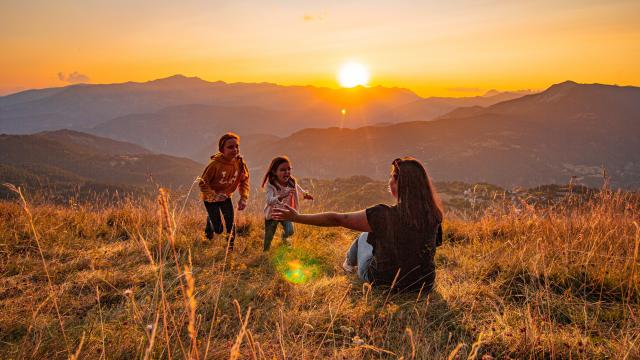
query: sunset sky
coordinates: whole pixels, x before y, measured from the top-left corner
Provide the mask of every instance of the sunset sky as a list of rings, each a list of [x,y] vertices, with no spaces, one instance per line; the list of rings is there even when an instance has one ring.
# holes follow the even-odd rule
[[[370,71],[370,85],[407,87],[420,95],[471,96],[495,88],[500,90],[539,89],[569,79],[577,82],[640,85],[640,0],[591,1],[501,1],[459,0],[447,1],[310,1],[295,0],[261,1],[55,1],[3,0],[0,5],[0,95],[25,89],[66,85],[75,82],[105,83],[150,80],[177,74],[231,82],[261,82],[338,87],[337,75],[341,65],[349,61],[364,64]]]

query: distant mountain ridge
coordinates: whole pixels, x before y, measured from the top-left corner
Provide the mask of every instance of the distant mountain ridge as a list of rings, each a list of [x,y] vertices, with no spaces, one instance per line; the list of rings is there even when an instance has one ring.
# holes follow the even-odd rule
[[[89,131],[98,135],[140,144],[159,153],[164,153],[187,157],[200,160],[193,155],[217,139],[223,134],[229,131],[233,131],[241,134],[254,133],[289,133],[288,126],[297,119],[286,113],[254,107],[227,107],[207,105],[181,105],[163,109],[157,113],[149,114],[133,114],[122,116],[99,125]]]
[[[62,130],[28,135],[0,135],[0,183],[6,182],[30,186],[50,185],[65,191],[77,187],[85,186],[90,189],[98,189],[111,188],[131,191],[158,186],[175,188],[183,186],[189,186],[202,170],[203,165],[190,160],[166,155],[154,154],[138,145],[126,143],[69,130]]]
[[[0,97],[0,132],[22,134],[68,128],[86,132],[95,127],[108,127],[107,122],[128,116],[146,114],[150,122],[154,120],[153,114],[158,114],[169,108],[180,109],[192,105],[219,107],[259,108],[269,112],[284,113],[291,120],[287,126],[287,135],[307,127],[323,127],[338,126],[354,128],[379,123],[400,122],[414,120],[430,120],[457,107],[479,104],[487,105],[503,99],[521,95],[503,93],[488,97],[458,98],[430,98],[424,99],[407,89],[376,86],[335,89],[311,86],[285,86],[268,83],[226,83],[221,81],[209,82],[196,77],[175,76],[140,83],[132,82],[112,84],[80,84],[63,87],[27,91]],[[257,121],[247,121],[239,117],[235,122],[244,122],[245,127],[255,125]],[[266,114],[264,122],[275,121]],[[211,111],[210,116],[215,121],[217,114]],[[112,137],[121,135],[111,132]]]
[[[426,121],[433,120],[450,112],[460,108],[462,109],[470,107],[487,107],[505,101],[516,99],[526,95],[534,94],[534,91],[500,92],[492,90],[481,96],[455,98],[439,97],[431,97],[414,101],[408,104],[400,106],[387,113],[381,115],[381,120],[383,119],[391,123],[414,121]]]
[[[320,178],[333,178],[364,174],[378,180],[386,178],[390,159],[402,155],[411,155],[423,160],[437,181],[487,182],[505,187],[565,183],[572,178],[589,186],[600,186],[604,170],[614,186],[640,188],[640,87],[586,84],[565,81],[536,94],[508,94],[489,92],[484,96],[454,99],[431,98],[423,99],[407,90],[382,88],[331,89],[310,87],[285,87],[273,84],[229,84],[179,76],[149,82],[102,85],[83,85],[24,92],[0,98],[0,129],[7,124],[25,129],[32,125],[96,124],[85,131],[141,146],[147,151],[189,157],[203,164],[215,150],[218,136],[227,131],[236,131],[242,136],[241,149],[253,171],[262,172],[273,156],[285,154],[293,158],[297,176]],[[89,123],[54,111],[62,108],[76,114],[92,113],[94,106],[101,109]],[[137,110],[102,121],[100,117],[133,109]],[[68,142],[76,143],[85,137],[66,134]],[[434,115],[452,106],[456,109],[439,116]],[[187,99],[213,103],[181,103]],[[415,116],[417,121],[400,121]]]
[[[301,131],[247,154],[247,158],[258,164],[266,164],[273,155],[289,154],[299,176],[329,178],[363,174],[378,179],[387,178],[391,159],[408,154],[424,161],[433,177],[439,181],[485,182],[505,186],[531,186],[554,183],[567,183],[574,175],[576,181],[592,186],[601,186],[604,168],[614,187],[640,188],[640,88],[593,84],[588,85],[565,82],[551,87],[543,92],[499,103],[486,108],[476,107],[456,110],[433,121],[409,122],[380,127],[366,127],[355,129],[309,129]]]
[[[198,78],[177,75],[167,78],[141,83],[130,82],[117,84],[83,84],[51,89],[33,90],[0,97],[0,132],[15,133],[28,133],[65,128],[85,130],[112,119],[132,114],[154,113],[168,107],[192,104],[219,106],[256,107],[272,110],[308,114],[318,113],[323,115],[325,123],[331,124],[332,118],[340,119],[340,110],[345,107],[350,109],[350,119],[366,124],[366,117],[368,113],[384,111],[420,98],[407,89],[375,87],[368,88],[360,87],[349,89],[333,89],[309,86],[284,86],[266,83],[249,84],[241,83],[208,82]]]

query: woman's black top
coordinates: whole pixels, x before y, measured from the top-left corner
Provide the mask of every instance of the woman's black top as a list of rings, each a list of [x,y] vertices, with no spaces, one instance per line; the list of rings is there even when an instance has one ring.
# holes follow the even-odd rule
[[[397,273],[397,278],[394,288],[398,290],[418,290],[424,285],[423,291],[430,291],[435,281],[435,269],[434,258],[436,246],[442,242],[442,229],[439,223],[421,231],[413,229],[402,221],[398,207],[381,204],[366,209],[367,220],[372,230],[368,235],[367,242],[373,246],[373,258],[367,274],[374,284],[392,285]]]

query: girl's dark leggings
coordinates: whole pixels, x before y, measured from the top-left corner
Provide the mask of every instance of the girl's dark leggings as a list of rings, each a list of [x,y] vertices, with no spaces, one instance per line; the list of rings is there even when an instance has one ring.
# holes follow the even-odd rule
[[[209,202],[205,201],[204,204],[208,214],[205,231],[205,236],[210,239],[213,237],[213,233],[221,234],[223,230],[223,227],[221,215],[224,216],[224,221],[226,229],[226,232],[229,236],[229,245],[231,250],[233,247],[235,238],[234,217],[234,209],[230,197],[225,200],[220,202]]]

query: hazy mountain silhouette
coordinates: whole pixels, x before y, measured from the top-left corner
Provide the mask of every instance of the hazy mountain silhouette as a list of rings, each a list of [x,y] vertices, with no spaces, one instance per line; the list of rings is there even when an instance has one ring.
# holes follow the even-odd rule
[[[64,130],[51,131],[34,134],[28,138],[35,139],[40,139],[44,141],[54,141],[65,146],[67,148],[71,148],[76,152],[83,152],[88,155],[93,154],[118,155],[149,154],[153,153],[145,148],[135,144],[114,140],[76,131],[64,129]]]
[[[290,134],[289,128],[294,123],[304,124],[306,119],[298,118],[287,113],[254,107],[226,107],[206,105],[183,105],[166,108],[154,114],[133,114],[120,117],[97,126],[91,132],[99,135],[121,140],[137,143],[156,152],[189,157],[197,159],[194,155],[217,139],[223,134],[230,131],[242,134],[261,132]]]
[[[252,153],[245,152],[252,164],[267,164],[271,157],[280,154],[287,154],[293,159],[298,176],[330,178],[363,174],[379,179],[387,178],[391,160],[396,156],[411,155],[424,161],[434,178],[441,181],[459,180],[471,183],[485,182],[506,186],[520,185],[525,186],[553,183],[567,183],[572,175],[586,184],[598,186],[602,183],[601,168],[605,168],[614,186],[640,187],[640,88],[566,82],[552,86],[543,92],[500,103],[484,108],[461,109],[433,121],[425,122],[410,122],[381,127],[365,127],[357,129],[307,129],[272,143]]]
[[[206,118],[211,120],[206,133],[219,134],[233,121],[238,131],[248,134],[257,132],[278,135],[288,135],[303,128],[333,126],[354,128],[381,123],[393,123],[417,120],[429,120],[462,106],[486,106],[523,95],[519,93],[496,93],[492,95],[464,98],[422,98],[406,89],[375,86],[337,89],[309,86],[284,86],[267,83],[241,83],[209,82],[195,77],[175,76],[141,83],[131,82],[115,84],[78,84],[64,87],[25,91],[0,98],[0,132],[23,134],[68,128],[140,143],[139,138],[145,138],[145,145],[154,151],[185,155],[190,151],[176,151],[171,144],[193,141],[179,136],[167,139],[168,144],[158,144],[151,138],[158,134],[180,134],[186,119],[193,116],[200,127],[206,126]]]
[[[116,84],[83,84],[51,89],[33,90],[0,97],[0,131],[10,133],[29,133],[66,128],[85,130],[107,121],[127,115],[146,113],[156,113],[167,107],[195,104],[228,107],[249,107],[294,114],[306,121],[292,128],[290,132],[304,128],[307,123],[314,120],[314,126],[330,126],[346,120],[349,126],[360,126],[368,124],[371,116],[421,98],[407,89],[375,87],[368,88],[360,87],[349,89],[333,89],[309,86],[284,86],[266,83],[240,83],[208,82],[195,77],[176,76],[142,83],[131,82]],[[349,114],[343,118],[340,112],[345,107]]]
[[[39,184],[54,185],[58,187],[85,185],[96,188],[112,185],[124,189],[135,187],[161,186],[174,187],[191,184],[196,176],[202,171],[203,165],[188,159],[156,154],[133,144],[125,143],[68,130],[62,130],[28,135],[0,135],[0,182],[34,185]]]
[[[287,154],[295,160],[298,176],[329,178],[363,175],[381,179],[386,177],[390,158],[404,154],[415,156],[425,161],[436,179],[444,181],[489,182],[504,186],[564,183],[573,175],[589,185],[600,185],[601,169],[605,167],[615,186],[640,187],[639,133],[640,103],[639,88],[569,82],[554,85],[541,93],[529,95],[488,92],[485,96],[455,99],[432,98],[422,99],[407,90],[377,87],[341,89],[278,85],[265,83],[255,84],[212,82],[180,75],[148,82],[101,85],[76,85],[60,88],[28,91],[0,98],[0,129],[25,130],[55,126],[90,127],[93,133],[142,145],[152,151],[190,157],[204,163],[215,150],[218,136],[228,130],[242,134],[242,151],[247,155],[250,167],[260,170],[274,155]],[[427,119],[451,107],[457,108],[431,121],[392,123],[412,118]],[[43,157],[47,152],[39,146],[22,146],[25,157],[38,148]],[[356,127],[360,124],[380,124],[383,120],[390,125]]]
[[[61,87],[56,88],[36,89],[27,90],[12,94],[0,97],[0,108],[16,104],[24,103],[41,99],[46,97],[51,96],[65,89]]]
[[[363,88],[334,90],[330,89],[314,88],[315,94],[308,95],[316,100],[310,103],[307,98],[300,98],[288,107],[277,110],[272,109],[281,99],[274,102],[257,97],[245,100],[254,104],[260,104],[266,107],[246,106],[220,106],[193,104],[168,107],[154,113],[134,114],[122,116],[98,125],[89,131],[99,135],[140,144],[156,152],[190,157],[199,161],[199,155],[195,155],[201,148],[227,131],[233,131],[242,135],[262,134],[289,135],[296,131],[307,128],[345,127],[354,128],[372,124],[379,125],[384,121],[389,123],[400,122],[417,118],[430,120],[437,115],[445,114],[458,106],[468,106],[474,104],[488,105],[503,99],[510,99],[523,95],[514,93],[500,93],[491,97],[451,98],[431,98],[412,102],[389,111],[386,103],[404,103],[406,95],[404,91],[379,87],[369,89]],[[342,108],[346,109],[346,115],[340,114]]]
[[[420,99],[405,105],[400,106],[386,113],[379,115],[381,121],[395,123],[413,121],[427,121],[435,119],[452,111],[459,108],[474,107],[487,107],[503,101],[512,100],[533,93],[532,91],[500,92],[495,90],[491,90],[482,96],[454,98],[444,97],[432,97],[424,99]]]

